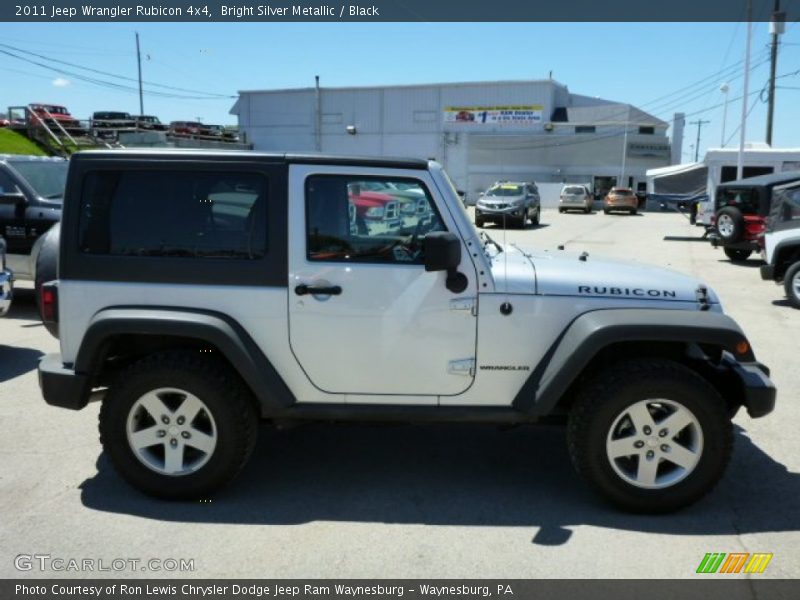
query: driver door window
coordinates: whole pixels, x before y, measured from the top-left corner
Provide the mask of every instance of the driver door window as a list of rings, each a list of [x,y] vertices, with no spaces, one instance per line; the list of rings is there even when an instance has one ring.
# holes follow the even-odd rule
[[[307,258],[312,261],[363,262],[419,264],[424,263],[423,237],[429,232],[445,230],[428,191],[422,182],[411,179],[390,179],[332,175],[310,176],[306,181]]]

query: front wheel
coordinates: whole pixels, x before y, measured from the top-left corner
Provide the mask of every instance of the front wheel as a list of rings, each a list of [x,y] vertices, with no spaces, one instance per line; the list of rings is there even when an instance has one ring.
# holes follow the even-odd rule
[[[540,216],[541,209],[537,208],[535,213],[531,220],[531,221],[534,226],[538,226],[540,223]]]
[[[577,471],[597,492],[619,508],[635,512],[658,513],[673,511],[691,504],[709,492],[721,477],[731,456],[733,439],[732,428],[725,402],[706,380],[682,364],[663,359],[646,359],[620,363],[583,386],[571,411],[568,428],[568,442],[571,459]]]
[[[787,298],[793,307],[800,309],[800,262],[796,262],[788,269],[784,277],[784,285]]]
[[[258,417],[248,392],[236,374],[212,360],[187,351],[155,354],[135,363],[120,373],[102,403],[99,420],[100,438],[104,449],[119,474],[131,485],[146,494],[167,499],[191,499],[206,498],[233,478],[243,468],[255,445]]]

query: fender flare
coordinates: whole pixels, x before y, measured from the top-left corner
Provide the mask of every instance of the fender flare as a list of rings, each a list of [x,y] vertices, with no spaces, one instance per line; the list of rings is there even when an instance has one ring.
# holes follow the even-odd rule
[[[539,416],[548,415],[569,388],[577,379],[593,358],[606,347],[619,342],[673,342],[707,344],[719,347],[734,354],[740,360],[755,361],[751,348],[744,354],[734,352],[736,345],[747,339],[739,326],[727,315],[705,311],[634,309],[606,309],[584,313],[575,319],[549,349],[540,363],[532,372],[513,401],[513,406],[520,411]]]
[[[800,256],[800,238],[796,237],[783,240],[777,243],[773,251],[773,258],[772,262],[776,271],[776,276],[779,272],[781,278],[792,263],[788,256]],[[786,268],[782,268],[785,262]]]
[[[89,323],[74,364],[74,371],[79,374],[93,375],[106,352],[109,339],[117,335],[172,336],[196,339],[213,345],[223,354],[257,398],[263,415],[274,413],[295,404],[295,397],[280,375],[252,338],[240,324],[226,315],[210,311],[202,311],[157,307],[114,307],[97,312]]]

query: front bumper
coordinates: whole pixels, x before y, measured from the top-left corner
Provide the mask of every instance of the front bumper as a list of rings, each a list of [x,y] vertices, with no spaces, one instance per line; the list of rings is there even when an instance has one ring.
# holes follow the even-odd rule
[[[523,215],[525,210],[525,205],[510,205],[503,208],[498,208],[488,205],[483,205],[477,204],[475,210],[475,214],[485,219],[508,217],[518,217]]]
[[[13,295],[13,276],[10,271],[4,270],[6,271],[0,271],[0,316],[5,316],[8,312],[11,306]]]
[[[751,418],[760,418],[772,412],[775,406],[777,391],[775,386],[769,378],[769,369],[761,363],[755,362],[740,363],[728,355],[723,358],[723,364],[731,370],[741,385],[743,404]]]
[[[77,410],[84,408],[88,403],[91,390],[89,384],[89,377],[85,374],[77,373],[63,363],[59,353],[48,354],[41,358],[38,368],[39,384],[46,403],[55,406]]]

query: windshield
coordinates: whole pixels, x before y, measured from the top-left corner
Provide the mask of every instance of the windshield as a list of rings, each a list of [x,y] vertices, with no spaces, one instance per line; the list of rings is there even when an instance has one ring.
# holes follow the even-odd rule
[[[48,199],[62,198],[64,194],[68,165],[67,161],[8,161],[13,167],[34,189],[39,196]]]
[[[487,191],[487,195],[504,197],[519,196],[523,194],[523,190],[521,185],[513,184],[501,184],[493,186]]]
[[[577,195],[581,195],[585,194],[584,188],[580,186],[569,186],[565,187],[563,193],[566,194]]]

